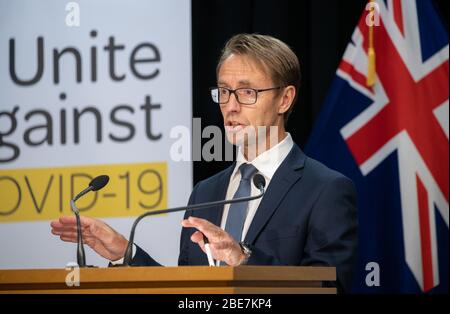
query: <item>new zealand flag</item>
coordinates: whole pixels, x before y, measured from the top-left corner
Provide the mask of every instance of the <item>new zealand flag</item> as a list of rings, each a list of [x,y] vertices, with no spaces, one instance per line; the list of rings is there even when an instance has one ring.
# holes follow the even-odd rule
[[[358,195],[359,231],[359,264],[355,272],[354,291],[366,293],[448,293],[449,245],[449,56],[448,34],[430,0],[377,0],[367,4],[371,9],[363,14],[343,57],[328,95],[305,150],[310,156],[343,173],[356,183]],[[370,82],[371,71],[375,82]]]

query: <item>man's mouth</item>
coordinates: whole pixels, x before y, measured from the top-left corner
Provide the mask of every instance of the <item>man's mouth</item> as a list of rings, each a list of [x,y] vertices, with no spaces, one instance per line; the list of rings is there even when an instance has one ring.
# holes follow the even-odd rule
[[[238,122],[233,121],[229,121],[225,124],[225,128],[226,132],[238,132],[242,130],[247,125],[242,124]]]

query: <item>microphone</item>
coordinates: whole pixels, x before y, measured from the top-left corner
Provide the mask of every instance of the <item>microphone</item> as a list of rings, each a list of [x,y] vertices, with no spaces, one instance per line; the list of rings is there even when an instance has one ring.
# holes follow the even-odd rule
[[[77,195],[70,201],[71,208],[76,217],[77,231],[77,262],[79,267],[86,267],[86,261],[84,248],[83,243],[79,209],[76,207],[75,202],[80,198],[86,194],[91,191],[97,191],[103,188],[109,181],[109,177],[106,175],[100,175],[95,178],[90,182],[88,187],[82,191]]]
[[[260,174],[258,173],[254,175],[253,180],[254,185],[261,191],[263,192],[266,184],[265,178]]]
[[[73,200],[74,202],[76,201],[87,193],[91,191],[97,191],[103,188],[109,181],[109,177],[106,175],[102,175],[95,177],[89,184],[89,186],[77,195]]]
[[[130,232],[129,241],[126,249],[122,266],[130,266],[132,258],[132,248],[134,241],[135,230],[139,222],[145,217],[155,215],[169,213],[186,210],[195,210],[228,204],[250,201],[256,199],[263,197],[265,193],[265,188],[266,182],[264,178],[261,174],[258,173],[253,176],[253,184],[260,190],[260,194],[253,196],[236,198],[236,199],[218,201],[208,202],[167,209],[149,212],[147,212],[137,217],[133,224]]]

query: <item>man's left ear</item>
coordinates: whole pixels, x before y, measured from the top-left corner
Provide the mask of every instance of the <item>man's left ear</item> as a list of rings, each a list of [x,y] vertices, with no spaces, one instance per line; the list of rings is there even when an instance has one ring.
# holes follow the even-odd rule
[[[285,87],[282,93],[282,97],[281,102],[279,106],[278,111],[279,114],[283,114],[288,111],[293,104],[294,98],[295,98],[296,90],[294,86],[290,85],[286,87]]]

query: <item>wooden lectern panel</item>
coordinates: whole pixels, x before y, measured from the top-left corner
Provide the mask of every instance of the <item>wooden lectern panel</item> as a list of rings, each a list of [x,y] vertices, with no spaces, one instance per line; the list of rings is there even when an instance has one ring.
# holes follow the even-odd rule
[[[181,267],[140,267],[84,268],[79,270],[79,279],[80,285],[69,287],[66,283],[66,277],[70,275],[69,270],[57,269],[0,270],[0,293],[153,293],[164,294],[168,293],[179,294],[225,294],[246,293],[259,294],[266,293],[270,294],[283,293],[315,293],[336,294],[336,288],[322,287],[322,281],[336,281],[336,272],[334,267],[303,267],[281,266],[249,266],[229,267],[183,266]]]

